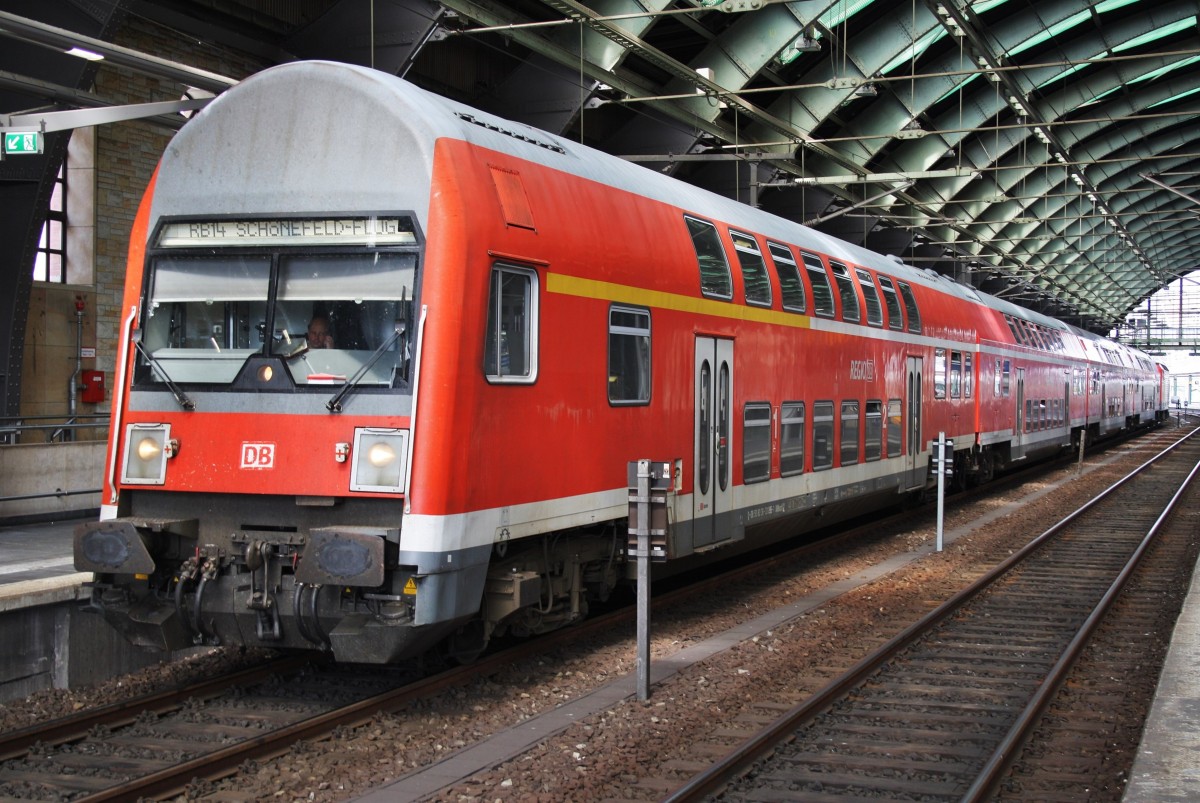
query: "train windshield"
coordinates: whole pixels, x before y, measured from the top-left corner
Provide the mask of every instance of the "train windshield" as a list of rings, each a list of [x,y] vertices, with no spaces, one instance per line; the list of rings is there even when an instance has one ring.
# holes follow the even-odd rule
[[[148,303],[143,324],[142,347],[154,360],[142,367],[142,379],[154,383],[234,384],[247,360],[256,355],[279,358],[286,366],[294,386],[341,385],[353,376],[358,387],[400,387],[407,379],[411,336],[409,331],[416,274],[417,253],[355,249],[353,253],[275,251],[226,256],[217,249],[206,254],[165,254],[152,260]]]
[[[368,368],[358,384],[392,386],[403,371],[415,271],[415,255],[407,253],[371,253],[359,255],[305,255],[281,259],[273,322],[272,351],[284,354],[295,384],[340,383],[369,363],[379,348],[385,353]]]

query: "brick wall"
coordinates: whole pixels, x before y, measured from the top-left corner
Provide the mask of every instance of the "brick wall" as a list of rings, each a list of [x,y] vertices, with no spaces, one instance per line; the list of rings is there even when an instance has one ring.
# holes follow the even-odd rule
[[[84,345],[96,348],[96,358],[84,360],[84,367],[106,371],[110,399],[116,359],[129,232],[144,190],[173,132],[146,122],[133,121],[99,127],[95,139],[94,251],[90,285],[35,285],[27,330],[21,406],[22,415],[57,415],[66,414],[68,379],[74,368],[75,325],[74,308],[76,294],[86,296]],[[243,78],[269,65],[219,46],[196,41],[145,20],[130,17],[113,42],[138,51],[234,78]],[[180,99],[185,88],[175,82],[162,80],[125,68],[104,64],[98,72],[93,92],[112,103],[123,104]],[[79,413],[107,412],[108,402],[96,405],[79,404]]]

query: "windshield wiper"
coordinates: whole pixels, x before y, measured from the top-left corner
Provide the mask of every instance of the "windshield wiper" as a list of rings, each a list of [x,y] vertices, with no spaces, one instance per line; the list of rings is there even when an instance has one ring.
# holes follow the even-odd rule
[[[362,379],[385,352],[403,336],[407,329],[405,321],[396,321],[395,329],[392,335],[377,348],[363,365],[339,390],[325,405],[330,412],[340,412],[342,408],[342,403],[345,399],[357,386]]]
[[[133,339],[135,347],[159,375],[181,407],[187,411],[195,410],[195,404],[185,392],[176,385],[162,365],[142,344],[140,336]]]

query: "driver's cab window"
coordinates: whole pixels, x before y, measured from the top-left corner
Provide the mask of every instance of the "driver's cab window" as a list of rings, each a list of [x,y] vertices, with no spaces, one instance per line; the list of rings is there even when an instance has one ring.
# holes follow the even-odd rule
[[[537,274],[531,270],[507,266],[496,266],[491,274],[484,347],[484,370],[488,381],[500,383],[529,383],[535,381],[537,372]]]

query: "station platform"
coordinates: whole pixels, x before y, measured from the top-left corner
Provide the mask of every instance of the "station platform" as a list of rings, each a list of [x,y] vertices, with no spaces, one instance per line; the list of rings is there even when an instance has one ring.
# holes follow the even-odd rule
[[[85,585],[93,575],[74,571],[72,551],[73,531],[83,519],[57,522],[0,527],[0,645],[0,701],[19,698],[47,688],[69,688],[94,683],[161,661],[163,656],[142,652],[131,646],[100,617],[84,610],[91,593]]]
[[[1200,672],[1196,671],[1200,663],[1200,573],[1195,573],[1185,603],[1176,622],[1167,656],[1161,672],[1154,702],[1145,724],[1141,741],[1123,799],[1127,803],[1162,803],[1200,800]]]
[[[6,527],[0,528],[0,601],[8,596],[9,587],[16,587],[31,581],[55,578],[68,578],[77,574],[73,568],[72,551],[73,530],[82,520]],[[64,584],[85,582],[90,579],[90,574],[72,580],[68,579]]]

